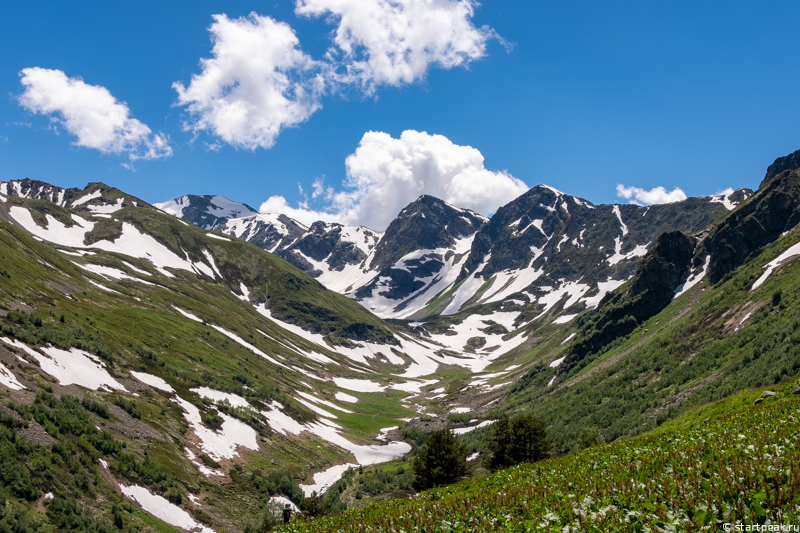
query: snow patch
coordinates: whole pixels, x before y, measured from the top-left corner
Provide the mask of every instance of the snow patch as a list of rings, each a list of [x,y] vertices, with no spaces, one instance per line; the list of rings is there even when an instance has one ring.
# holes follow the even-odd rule
[[[63,350],[50,346],[41,349],[45,356],[35,351],[28,352],[37,359],[42,370],[56,378],[61,385],[75,384],[93,390],[105,390],[109,392],[113,389],[125,391],[125,387],[110,376],[99,358],[84,351],[74,348]]]
[[[238,407],[249,408],[250,405],[247,400],[236,394],[219,391],[206,387],[198,387],[189,390],[198,394],[199,396],[213,400],[215,402],[220,402],[227,401],[232,407]]]
[[[214,431],[202,425],[201,413],[197,407],[181,398],[176,396],[175,400],[185,412],[184,417],[200,441],[200,447],[208,456],[217,461],[225,458],[230,459],[238,455],[237,448],[242,447],[252,450],[258,450],[257,435],[254,429],[240,421],[220,412],[219,416],[223,418],[223,423],[219,431]]]
[[[198,530],[202,533],[214,533],[214,531],[196,522],[190,514],[179,507],[171,503],[160,495],[154,495],[146,488],[134,485],[132,486],[125,486],[121,484],[119,486],[123,494],[135,502],[145,511],[159,519],[173,526],[189,531],[194,531]]]
[[[628,233],[628,229],[626,225],[624,223],[622,219],[621,213],[618,205],[614,205],[613,207],[613,211],[614,213],[617,217],[619,221],[621,228],[623,238]]]
[[[494,423],[494,420],[488,420],[480,423],[475,426],[473,426],[462,428],[457,428],[452,430],[453,434],[460,435],[468,433],[473,431],[478,428],[485,427]]]
[[[303,491],[305,496],[308,497],[315,491],[318,495],[324,494],[330,486],[337,482],[346,471],[351,468],[358,468],[359,465],[348,463],[340,465],[335,465],[323,471],[315,473],[313,477],[314,484],[300,484],[299,486]]]
[[[634,249],[626,254],[622,254],[621,251],[622,246],[621,237],[615,237],[615,254],[606,259],[611,266],[615,265],[623,260],[639,257],[646,255],[648,247],[650,243],[635,246]]]
[[[87,202],[93,199],[98,198],[102,196],[102,192],[98,189],[74,201],[71,205],[72,209]]]
[[[337,400],[352,403],[356,403],[358,400],[358,398],[343,392],[336,392],[335,397]]]
[[[707,255],[703,269],[698,273],[690,275],[687,281],[677,287],[674,292],[673,301],[689,290],[703,279],[707,272],[710,264],[711,255]]]
[[[15,376],[4,364],[0,363],[0,384],[4,385],[12,390],[20,390],[27,388],[19,382]]]
[[[109,215],[118,211],[122,209],[122,205],[124,202],[124,198],[119,198],[116,203],[112,204],[96,205],[88,205],[87,209],[93,212],[97,216],[102,216],[102,214]]]
[[[135,379],[152,387],[158,390],[169,393],[175,392],[173,388],[162,378],[147,373],[134,371],[130,371],[130,373]]]
[[[755,281],[751,289],[754,290],[761,286],[776,268],[784,261],[795,256],[800,255],[800,243],[797,243],[788,249],[778,257],[766,265],[765,266],[766,270],[759,279]]]
[[[567,323],[571,321],[579,315],[577,314],[574,314],[570,315],[563,315],[556,318],[553,322],[555,324],[563,324]]]

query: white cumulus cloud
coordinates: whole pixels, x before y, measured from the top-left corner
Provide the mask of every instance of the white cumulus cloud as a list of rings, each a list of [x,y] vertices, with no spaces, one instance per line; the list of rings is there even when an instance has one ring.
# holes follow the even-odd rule
[[[328,56],[339,75],[338,82],[359,84],[368,94],[372,94],[377,86],[384,85],[399,86],[423,79],[430,65],[435,65],[447,69],[466,64],[485,55],[487,40],[500,37],[489,27],[478,28],[471,22],[477,2],[473,0],[296,0],[296,13],[301,16],[316,17],[326,16],[337,25],[334,35],[334,46],[329,50]]]
[[[422,194],[432,195],[458,207],[468,208],[487,215],[527,191],[528,187],[525,183],[503,171],[492,171],[485,168],[483,155],[474,147],[457,145],[446,137],[407,129],[397,140],[386,133],[372,131],[365,133],[357,149],[345,161],[347,177],[340,192],[328,187],[324,194],[325,207],[317,211],[309,211],[307,203],[302,203],[296,208],[291,208],[283,197],[272,197],[260,207],[262,212],[282,213],[299,220],[312,218],[366,226],[376,230],[384,230],[402,208]],[[322,190],[322,185],[315,182],[315,190]]]
[[[213,16],[214,21],[209,30],[213,40],[212,57],[200,60],[202,73],[193,75],[188,87],[176,81],[172,86],[178,93],[178,103],[187,107],[192,119],[186,124],[187,129],[195,131],[207,130],[232,146],[254,150],[259,147],[270,148],[283,128],[297,125],[308,119],[320,106],[320,98],[324,89],[324,79],[320,72],[321,66],[301,50],[299,40],[290,25],[252,12],[248,17],[232,19],[223,14]]]
[[[300,202],[297,207],[292,207],[283,196],[272,196],[262,203],[259,209],[260,213],[283,214],[307,226],[319,221],[334,222],[345,222],[339,214],[325,211],[317,211],[310,209],[307,202]]]
[[[616,188],[618,197],[628,199],[630,203],[638,205],[648,205],[672,203],[686,200],[687,196],[683,190],[677,187],[671,191],[668,191],[662,186],[655,187],[649,191],[638,187],[626,187],[619,183]]]
[[[130,111],[126,103],[117,101],[107,88],[86,83],[79,77],[68,77],[62,70],[34,67],[24,69],[19,73],[24,91],[18,98],[19,103],[30,112],[50,116],[52,120],[78,139],[73,144],[98,150],[106,154],[127,154],[130,160],[153,159],[172,156],[172,150],[165,135],[152,132],[150,128],[130,115]]]

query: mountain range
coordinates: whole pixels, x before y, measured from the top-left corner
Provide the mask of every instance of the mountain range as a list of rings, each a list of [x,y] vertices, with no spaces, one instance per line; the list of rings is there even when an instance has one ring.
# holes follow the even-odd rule
[[[98,182],[73,190],[29,179],[0,183],[0,377],[4,396],[0,416],[0,466],[16,464],[19,475],[0,475],[10,505],[37,526],[62,529],[83,519],[85,530],[238,530],[271,499],[303,505],[302,494],[325,490],[325,503],[334,510],[412,493],[400,470],[420,435],[440,427],[452,427],[479,469],[493,421],[503,413],[531,412],[545,420],[557,452],[569,452],[585,429],[609,440],[648,431],[690,409],[746,389],[784,382],[800,374],[794,340],[800,281],[791,258],[800,254],[800,151],[773,162],[757,191],[746,190],[661,205],[598,205],[540,184],[488,217],[425,195],[405,207],[384,231],[320,221],[308,227],[284,215],[258,213],[246,205],[218,196],[188,196],[155,205]],[[397,478],[359,478],[348,467],[394,464]]]

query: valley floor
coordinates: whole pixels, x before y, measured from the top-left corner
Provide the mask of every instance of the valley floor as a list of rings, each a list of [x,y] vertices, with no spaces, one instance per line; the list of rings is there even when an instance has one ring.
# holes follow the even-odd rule
[[[562,531],[677,531],[720,530],[727,524],[800,525],[800,398],[784,384],[773,397],[761,390],[745,393],[699,408],[642,436],[580,451],[534,464],[522,465],[484,477],[421,493],[411,500],[397,500],[363,509],[351,509],[339,515],[313,521],[298,520],[275,531],[292,532],[385,532]]]

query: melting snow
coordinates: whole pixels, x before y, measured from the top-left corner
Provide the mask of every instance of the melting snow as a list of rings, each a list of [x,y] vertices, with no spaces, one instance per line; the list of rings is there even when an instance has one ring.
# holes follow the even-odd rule
[[[694,286],[702,280],[707,273],[711,258],[708,254],[703,269],[698,273],[690,275],[686,282],[677,287],[674,292],[673,301],[685,293]]]
[[[12,372],[4,365],[0,362],[0,383],[13,390],[19,390],[26,389],[26,387],[20,383]]]
[[[356,403],[358,400],[358,398],[343,392],[336,392],[335,397],[337,400],[352,403]]]
[[[381,392],[385,391],[387,387],[373,381],[347,378],[334,377],[332,380],[338,387],[357,392]]]
[[[348,414],[353,414],[353,411],[343,408],[325,400],[318,398],[311,394],[302,391],[298,391],[298,394],[304,398],[312,402],[329,407]]]
[[[269,501],[277,503],[282,510],[285,505],[289,505],[293,512],[299,512],[300,510],[294,503],[284,496],[278,496],[278,495],[270,497]],[[302,485],[299,486],[302,488]]]
[[[583,299],[587,307],[596,307],[605,295],[615,290],[620,286],[625,283],[625,280],[614,280],[609,278],[609,280],[605,282],[598,282],[597,286],[598,288],[598,292],[595,296],[587,297]]]
[[[621,251],[622,246],[621,237],[615,237],[615,254],[606,259],[611,266],[615,265],[623,260],[639,257],[646,255],[648,247],[650,243],[635,246],[634,249],[626,254],[622,254]]]
[[[71,215],[75,225],[67,227],[61,222],[50,215],[45,215],[48,227],[44,229],[35,223],[29,210],[15,206],[10,209],[10,214],[22,227],[35,236],[62,246],[77,248],[96,248],[150,261],[161,273],[168,277],[175,277],[164,268],[182,269],[193,272],[193,264],[189,261],[178,256],[156,240],[151,236],[140,232],[136,227],[129,223],[123,222],[121,235],[114,242],[102,240],[87,246],[83,243],[85,234],[94,227],[94,223],[83,219],[76,215]]]
[[[626,225],[624,223],[622,219],[621,213],[618,205],[614,205],[613,207],[613,211],[614,213],[617,217],[619,221],[621,228],[623,238],[628,233],[628,229]]]
[[[570,315],[564,315],[560,316],[553,321],[553,323],[558,324],[562,324],[567,323],[571,321],[576,317],[579,315],[577,314],[574,314]]]
[[[566,356],[565,356],[551,362],[549,365],[551,368],[555,368],[561,365],[561,363],[565,360]]]
[[[562,341],[561,345],[563,345],[570,341],[570,340],[576,336],[576,333],[574,332],[572,333]]]
[[[76,200],[72,203],[71,207],[76,207],[93,199],[98,198],[102,196],[102,192],[98,189]]]
[[[783,261],[800,254],[800,243],[797,243],[788,249],[778,257],[766,265],[765,266],[766,270],[759,279],[755,281],[751,289],[754,290],[764,283],[776,267],[780,265]]]
[[[467,413],[472,411],[472,408],[468,407],[457,407],[453,409],[452,408],[451,413],[457,414],[460,414]]]
[[[344,472],[351,468],[358,468],[359,465],[348,463],[347,464],[337,465],[331,467],[323,471],[315,473],[313,477],[315,483],[306,485],[300,484],[299,486],[307,497],[316,491],[318,496],[322,494],[333,484],[340,479]]]
[[[211,233],[206,233],[206,236],[212,238],[229,242],[232,242],[232,240],[228,238],[218,235]]]
[[[73,348],[67,351],[52,347],[40,348],[46,355],[41,354],[32,350],[28,352],[37,359],[42,370],[56,378],[61,385],[76,384],[92,390],[104,389],[108,391],[112,389],[121,390],[127,389],[109,375],[100,359],[95,356],[84,351]]]
[[[202,397],[210,399],[216,402],[220,402],[227,400],[230,405],[234,407],[241,407],[248,408],[250,406],[247,400],[236,394],[219,391],[206,387],[199,387],[197,388],[189,389]]]
[[[262,411],[263,415],[267,418],[272,429],[284,435],[288,433],[298,435],[305,430],[327,441],[351,452],[359,464],[366,465],[389,461],[408,453],[412,448],[405,442],[391,442],[386,445],[358,445],[351,442],[339,433],[340,427],[326,419],[321,422],[313,422],[301,424],[282,412],[283,406],[274,399],[269,411]]]
[[[131,375],[137,380],[163,392],[171,393],[175,391],[165,380],[157,376],[142,372],[130,371]]]
[[[198,530],[202,533],[214,533],[214,531],[196,522],[189,513],[160,496],[152,494],[148,489],[138,486],[125,486],[121,484],[119,486],[123,494],[137,503],[147,512],[165,522],[171,525],[185,530],[192,531]]]
[[[218,432],[203,426],[200,412],[197,407],[179,397],[175,397],[175,401],[185,410],[184,416],[198,438],[201,442],[200,447],[213,459],[218,461],[224,458],[232,458],[238,455],[236,449],[240,446],[253,450],[258,450],[257,435],[254,429],[240,421],[220,412],[219,416],[223,418],[223,424]]]
[[[720,194],[711,196],[710,203],[722,203],[726,209],[730,211],[735,209],[736,205],[730,201],[730,196],[734,191],[730,188],[724,192]]]
[[[393,427],[389,427],[380,429],[379,435],[376,438],[377,440],[386,441],[388,432],[394,430],[399,429],[399,426],[391,426]]]
[[[108,215],[115,212],[120,210],[124,201],[124,198],[119,198],[115,204],[93,205],[88,205],[87,209],[93,212],[97,216],[100,214],[104,214]],[[83,201],[83,199],[78,201]],[[73,208],[75,205],[73,203]]]
[[[88,263],[86,264],[74,263],[79,267],[90,272],[115,280],[130,280],[135,281],[149,285],[153,285],[153,283],[133,277],[122,271],[114,268],[105,266]]]
[[[456,435],[460,435],[468,433],[473,431],[478,428],[485,427],[494,423],[494,420],[488,420],[480,423],[475,426],[473,426],[462,428],[457,428],[451,431]]]

